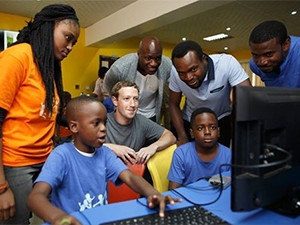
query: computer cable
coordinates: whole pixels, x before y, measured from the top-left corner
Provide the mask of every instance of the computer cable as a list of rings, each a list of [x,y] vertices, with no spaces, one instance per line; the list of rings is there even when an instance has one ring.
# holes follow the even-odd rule
[[[231,164],[227,164],[227,166],[228,166],[245,169],[256,169],[272,167],[288,163],[292,158],[292,154],[289,152],[275,145],[270,144],[266,144],[266,147],[285,154],[286,157],[281,160],[273,161],[275,162],[270,162],[262,164],[248,165]]]
[[[205,191],[215,189],[215,188],[210,185],[203,187],[194,186],[193,184],[187,184],[189,185],[184,185],[182,186],[190,189],[192,189],[201,191]],[[204,179],[207,181],[210,181],[208,180],[212,177],[210,176],[204,176],[206,177],[201,177],[196,180],[196,182]]]
[[[221,168],[226,166],[229,167],[234,167],[252,169],[264,168],[276,166],[286,163],[290,161],[292,157],[291,153],[290,153],[283,149],[275,145],[270,144],[266,144],[266,147],[270,148],[285,154],[286,156],[284,159],[269,163],[265,164],[247,165],[227,164],[221,164],[219,167],[219,172],[220,182],[218,187],[219,193],[215,200],[211,201],[212,202],[202,203],[200,204],[191,200],[181,193],[175,189],[170,190],[170,192],[174,193],[182,198],[188,202],[195,205],[203,206],[212,204],[218,201],[222,194],[224,186],[222,172]],[[188,185],[184,187],[188,188],[202,190],[201,186],[198,188],[194,186]],[[147,206],[138,199],[137,198],[137,202],[147,207]],[[199,180],[204,179],[208,179],[208,177],[203,177],[198,179]],[[208,190],[210,189],[205,189]]]
[[[191,185],[182,186],[182,187],[186,187],[186,188],[195,190],[200,191],[214,190],[216,188],[214,187],[210,185],[209,185],[205,187],[199,187],[191,184]]]
[[[276,166],[283,164],[284,164],[290,161],[292,157],[291,153],[290,153],[283,149],[275,145],[270,144],[266,144],[266,147],[269,148],[274,149],[274,150],[285,154],[286,156],[284,159],[264,164],[248,165],[227,164],[221,164],[219,167],[219,180],[220,178],[219,187],[219,194],[216,199],[210,202],[206,203],[199,204],[195,202],[192,201],[182,194],[176,190],[174,189],[170,191],[173,192],[174,192],[185,200],[192,204],[201,206],[208,205],[215,203],[217,201],[218,201],[222,194],[222,192],[224,188],[224,184],[223,179],[222,172],[221,168],[226,166],[229,167],[234,167],[252,169],[264,168]],[[186,186],[186,188],[189,188],[189,186]]]
[[[172,192],[176,194],[182,198],[186,201],[194,205],[203,206],[210,205],[218,201],[220,198],[222,194],[223,190],[223,183],[222,172],[221,168],[224,166],[228,166],[228,164],[223,164],[219,166],[220,185],[219,186],[218,191],[219,189],[219,193],[215,200],[214,200],[210,202],[202,203],[195,202],[191,200],[187,197],[175,189],[169,190]],[[190,188],[191,187],[187,185],[186,188]]]
[[[137,198],[136,201],[143,206],[148,207],[148,205],[143,203],[143,201],[142,203],[140,199],[142,198]],[[145,198],[147,199],[146,196]]]

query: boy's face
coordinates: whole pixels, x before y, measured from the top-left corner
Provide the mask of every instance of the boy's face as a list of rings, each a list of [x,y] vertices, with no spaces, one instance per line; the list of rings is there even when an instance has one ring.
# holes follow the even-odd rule
[[[124,120],[132,120],[136,114],[138,107],[138,100],[139,96],[138,91],[136,88],[132,87],[122,87],[119,91],[119,95],[117,100],[115,97],[112,97],[113,102],[116,108],[116,110],[115,114],[117,118]]]
[[[84,109],[81,110],[77,125],[77,140],[75,140],[78,148],[83,151],[90,152],[91,148],[96,148],[101,146],[105,141],[106,133],[106,129],[107,113],[105,107],[101,104],[97,102],[90,102],[84,105]]]
[[[196,116],[191,128],[191,134],[195,139],[196,144],[200,147],[206,148],[210,148],[214,146],[217,143],[219,135],[218,121],[212,113],[201,113]]]

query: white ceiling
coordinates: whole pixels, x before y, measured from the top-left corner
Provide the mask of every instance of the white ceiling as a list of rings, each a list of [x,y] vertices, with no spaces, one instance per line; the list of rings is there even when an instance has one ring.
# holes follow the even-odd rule
[[[39,1],[31,0],[20,0],[16,1],[10,0],[0,0],[0,12],[19,15],[31,18],[37,12],[46,5],[54,3],[66,3],[74,7],[80,20],[80,25],[88,30],[93,27],[97,27],[99,21],[106,21],[106,29],[101,29],[108,33],[109,29],[121,24],[125,24],[130,21],[141,18],[137,12],[130,12],[129,16],[120,20],[106,20],[113,14],[117,14],[121,11],[131,10],[130,6],[139,2],[141,5],[146,4],[147,8],[141,7],[142,14],[157,10],[154,6],[159,7],[166,3],[171,7],[180,1],[185,3],[185,6],[166,13],[150,20],[137,23],[137,25],[129,28],[124,31],[117,32],[104,38],[93,41],[92,46],[101,47],[118,43],[127,43],[128,40],[138,40],[147,35],[155,35],[164,43],[174,45],[181,41],[182,36],[189,39],[198,41],[204,50],[212,52],[224,52],[224,47],[229,46],[228,53],[241,50],[248,50],[248,38],[251,31],[257,24],[265,20],[279,20],[285,23],[290,34],[300,36],[300,0],[288,1],[256,1],[234,0],[224,0],[220,1],[214,0],[110,0],[61,0],[57,1],[43,0]],[[206,36],[215,34],[221,32],[227,32],[232,38],[212,42],[208,42],[201,40]],[[291,17],[290,12],[297,9],[299,13]],[[226,27],[231,27],[231,31],[225,31]],[[133,48],[138,46],[127,46]]]

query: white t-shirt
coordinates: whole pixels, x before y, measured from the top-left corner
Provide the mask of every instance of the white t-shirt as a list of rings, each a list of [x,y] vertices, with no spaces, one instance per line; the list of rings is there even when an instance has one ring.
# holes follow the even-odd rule
[[[138,86],[140,91],[139,98],[139,104],[138,113],[148,118],[155,116],[156,100],[156,96],[158,92],[159,84],[158,78],[157,78],[156,74],[148,75],[143,75],[139,72],[137,70],[137,74],[135,82]]]

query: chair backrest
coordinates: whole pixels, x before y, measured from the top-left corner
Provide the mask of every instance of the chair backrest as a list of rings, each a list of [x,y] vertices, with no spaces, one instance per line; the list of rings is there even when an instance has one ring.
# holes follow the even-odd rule
[[[140,194],[133,191],[130,187],[125,184],[119,185],[121,186],[116,186],[111,182],[109,180],[108,185],[108,203],[111,203],[125,201],[140,198]],[[143,176],[145,168],[145,165],[139,164],[134,164],[136,165],[132,165],[128,166],[131,171],[138,175]]]
[[[177,146],[178,145],[174,144],[163,150],[157,152],[148,160],[147,165],[149,172],[150,172],[153,183],[154,188],[160,192],[164,192],[168,190],[168,186],[169,182],[167,178],[172,159],[173,153]]]

